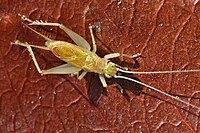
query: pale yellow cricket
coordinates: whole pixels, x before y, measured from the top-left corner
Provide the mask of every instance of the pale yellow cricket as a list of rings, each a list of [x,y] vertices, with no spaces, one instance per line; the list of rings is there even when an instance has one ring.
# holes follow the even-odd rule
[[[91,72],[98,73],[100,81],[104,87],[108,87],[105,78],[112,78],[110,77],[125,79],[140,84],[165,95],[171,97],[171,98],[197,109],[200,110],[200,107],[189,103],[165,92],[136,80],[123,76],[117,75],[118,70],[123,73],[138,74],[160,74],[165,73],[196,72],[200,72],[200,70],[182,70],[168,71],[146,72],[138,72],[128,71],[124,68],[110,61],[109,59],[118,57],[123,56],[130,58],[135,58],[141,56],[140,52],[134,55],[129,55],[117,53],[113,53],[105,55],[103,59],[96,54],[97,49],[93,33],[93,27],[89,26],[90,33],[92,38],[93,49],[91,50],[89,43],[83,38],[79,35],[61,24],[57,23],[51,23],[35,20],[37,21],[33,21],[25,16],[21,14],[21,20],[29,22],[29,25],[52,26],[56,26],[64,30],[77,45],[72,44],[68,42],[62,41],[57,41],[49,38],[45,36],[34,30],[28,26],[27,27],[34,32],[42,37],[46,40],[45,46],[41,46],[33,45],[27,43],[23,43],[17,40],[12,44],[23,46],[27,48],[39,73],[42,75],[47,74],[72,74],[77,73],[83,70],[83,71],[78,77],[79,81],[88,73],[86,72]],[[41,70],[37,62],[31,47],[33,47],[41,49],[50,51],[57,57],[67,63],[47,70]],[[123,93],[123,89],[117,85],[119,88],[121,93]]]

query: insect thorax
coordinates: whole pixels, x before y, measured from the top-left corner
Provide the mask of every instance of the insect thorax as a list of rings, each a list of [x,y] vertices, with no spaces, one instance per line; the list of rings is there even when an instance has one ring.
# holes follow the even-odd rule
[[[106,68],[105,75],[107,78],[110,78],[116,75],[117,71],[117,65],[114,63],[113,62],[109,62]]]

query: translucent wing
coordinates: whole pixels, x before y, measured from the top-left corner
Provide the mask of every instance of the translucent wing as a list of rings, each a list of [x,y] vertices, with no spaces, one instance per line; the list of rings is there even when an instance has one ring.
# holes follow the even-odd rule
[[[81,69],[71,65],[72,64],[65,64],[55,67],[52,68],[47,70],[42,70],[42,74],[73,74],[80,71]]]
[[[92,49],[91,48],[88,42],[82,37],[76,33],[66,27],[62,25],[61,27],[70,37],[77,45],[88,50]]]

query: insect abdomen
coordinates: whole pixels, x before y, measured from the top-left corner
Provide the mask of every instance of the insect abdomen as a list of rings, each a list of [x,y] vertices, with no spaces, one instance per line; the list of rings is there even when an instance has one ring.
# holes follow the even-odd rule
[[[56,41],[51,44],[48,45],[48,46],[54,54],[55,55],[62,60],[75,66],[89,72],[93,72],[103,74],[105,69],[103,68],[105,68],[107,64],[107,60],[101,58],[94,53],[90,51],[83,48],[79,47],[76,45],[69,43],[60,41]]]

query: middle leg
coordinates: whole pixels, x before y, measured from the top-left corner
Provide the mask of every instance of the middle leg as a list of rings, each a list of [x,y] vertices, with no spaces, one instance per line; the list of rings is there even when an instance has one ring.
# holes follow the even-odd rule
[[[93,30],[93,26],[90,25],[89,28],[92,40],[93,47],[92,48],[92,52],[96,53],[97,49],[96,43],[94,37]]]
[[[41,49],[46,50],[51,50],[47,47],[43,46],[32,45],[27,43],[28,42],[23,43],[17,40],[15,42],[11,42],[11,45],[17,45],[25,47],[29,46],[32,47]]]

